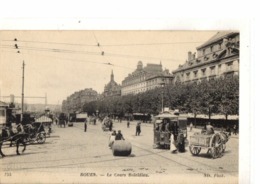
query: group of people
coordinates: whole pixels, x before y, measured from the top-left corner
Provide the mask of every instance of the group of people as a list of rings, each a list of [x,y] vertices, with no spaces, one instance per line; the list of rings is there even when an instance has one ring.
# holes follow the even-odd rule
[[[117,133],[116,130],[113,130],[110,136],[109,141],[109,147],[111,148],[115,141],[124,140],[125,140],[122,133],[121,134],[121,130],[117,130],[119,131]]]
[[[117,130],[119,131],[117,133],[116,130],[113,130],[112,134],[110,135],[115,137],[113,138],[116,140],[125,140],[122,133],[121,134],[121,130]]]

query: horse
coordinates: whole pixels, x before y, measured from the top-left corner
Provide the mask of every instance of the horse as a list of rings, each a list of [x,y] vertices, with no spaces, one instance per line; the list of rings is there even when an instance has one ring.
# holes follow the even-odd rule
[[[9,128],[3,128],[1,133],[0,136],[0,153],[2,157],[3,157],[7,156],[2,152],[2,146],[4,142],[8,142],[9,141],[11,142],[10,147],[13,141],[14,142],[16,143],[16,152],[18,156],[19,154],[20,156],[19,147],[21,143],[24,147],[22,151],[23,153],[26,149],[26,144],[24,140],[25,140],[26,136],[26,134],[22,132],[19,132],[15,134],[13,133],[12,132]]]
[[[223,152],[224,152],[226,148],[226,144],[228,141],[230,136],[228,132],[222,131],[218,134],[220,134],[221,140],[223,144]]]
[[[61,128],[63,124],[64,129],[66,125],[66,120],[59,120],[59,125]]]

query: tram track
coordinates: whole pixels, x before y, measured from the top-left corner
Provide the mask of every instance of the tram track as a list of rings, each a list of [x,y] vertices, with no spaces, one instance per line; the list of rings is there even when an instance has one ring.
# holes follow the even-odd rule
[[[12,170],[38,170],[52,168],[82,168],[91,166],[96,167],[103,167],[94,164],[104,163],[105,168],[108,162],[114,162],[126,159],[132,159],[144,157],[155,156],[150,158],[155,161],[158,159],[155,157],[159,157],[169,162],[178,165],[184,169],[192,171],[197,173],[204,174],[208,173],[208,169],[220,173],[232,173],[232,171],[224,170],[225,169],[220,169],[211,165],[195,160],[191,158],[188,158],[184,155],[180,155],[183,153],[179,153],[177,159],[175,156],[171,157],[171,154],[165,155],[166,152],[169,152],[169,150],[151,150],[151,145],[146,144],[143,142],[138,142],[140,137],[130,136],[129,139],[134,149],[138,149],[144,151],[138,155],[134,155],[127,157],[113,157],[112,154],[102,154],[93,156],[89,156],[59,159],[54,159],[31,162],[32,161],[20,162],[14,162],[2,164],[2,165],[17,164],[32,164],[34,165],[22,166],[19,168],[15,168]],[[70,143],[66,149],[77,149],[77,147],[82,147],[87,144],[82,144],[70,145]],[[103,131],[97,135],[108,138],[109,134]],[[97,129],[93,129],[89,128],[87,133],[97,134]],[[131,165],[126,165],[114,166],[117,167],[141,167],[139,166],[135,166]],[[77,126],[72,127],[82,131],[81,135],[83,135],[84,128]],[[75,131],[70,136],[73,136],[80,133]],[[144,167],[152,168],[156,166],[147,166],[146,167],[144,163]],[[70,160],[73,160],[73,163],[69,163]],[[204,166],[199,168],[196,166]],[[96,157],[99,160],[95,160]],[[37,165],[38,162],[41,165]],[[62,136],[59,137],[62,139]],[[65,137],[69,138],[69,136]],[[57,150],[61,148],[57,148]]]

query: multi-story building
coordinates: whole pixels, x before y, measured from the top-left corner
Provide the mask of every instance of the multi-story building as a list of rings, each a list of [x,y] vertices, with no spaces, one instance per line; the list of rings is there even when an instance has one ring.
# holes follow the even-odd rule
[[[196,48],[198,53],[197,58],[195,53],[188,52],[188,58],[186,62],[182,65],[180,65],[178,69],[172,72],[174,76],[174,83],[196,82],[204,80],[210,80],[222,76],[226,77],[229,76],[238,75],[239,69],[239,32],[218,32],[218,33],[208,40],[208,41]]]
[[[65,112],[69,112],[80,111],[85,103],[86,103],[97,100],[98,96],[98,93],[94,90],[91,88],[86,88],[86,89],[75,92],[71,95],[65,100],[63,100],[62,105],[62,111]]]
[[[114,80],[114,76],[113,71],[112,71],[110,79],[110,82],[109,83],[105,85],[104,90],[103,96],[106,97],[116,96],[120,96],[121,94],[121,86],[117,84]]]
[[[173,78],[172,74],[170,74],[168,70],[163,71],[161,62],[160,64],[152,64],[148,63],[146,67],[143,67],[143,64],[140,60],[137,65],[137,69],[126,77],[122,82],[121,95],[134,94],[141,93],[161,86],[162,84],[171,83]]]

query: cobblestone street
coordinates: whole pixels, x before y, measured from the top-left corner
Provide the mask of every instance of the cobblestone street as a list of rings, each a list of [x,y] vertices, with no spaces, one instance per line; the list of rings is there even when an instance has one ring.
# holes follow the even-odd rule
[[[108,146],[109,132],[102,131],[100,122],[95,125],[88,125],[87,132],[84,132],[84,123],[74,123],[73,127],[60,128],[55,125],[53,127],[53,132],[44,144],[36,144],[28,145],[26,151],[21,155],[17,157],[14,147],[9,148],[6,144],[2,149],[8,157],[0,158],[1,180],[2,183],[13,183],[12,178],[20,178],[20,183],[33,183],[33,179],[38,176],[42,177],[42,182],[55,183],[87,182],[88,183],[112,183],[120,179],[133,182],[137,182],[141,180],[144,184],[152,181],[156,183],[162,181],[170,184],[173,180],[190,181],[197,177],[204,181],[211,180],[215,183],[223,183],[223,181],[228,181],[237,182],[238,172],[238,146],[239,140],[238,136],[232,135],[227,145],[226,150],[222,158],[212,159],[206,152],[206,150],[202,150],[199,156],[192,156],[187,146],[186,152],[173,154],[168,149],[153,149],[153,128],[152,124],[141,124],[142,131],[140,136],[135,136],[135,130],[136,122],[131,122],[128,129],[124,120],[122,123],[114,122],[114,129],[121,130],[126,140],[130,141],[132,145],[132,154],[128,157],[114,157],[111,150]],[[194,128],[192,132],[188,132],[188,136],[199,130]],[[23,177],[26,173],[27,177]]]

